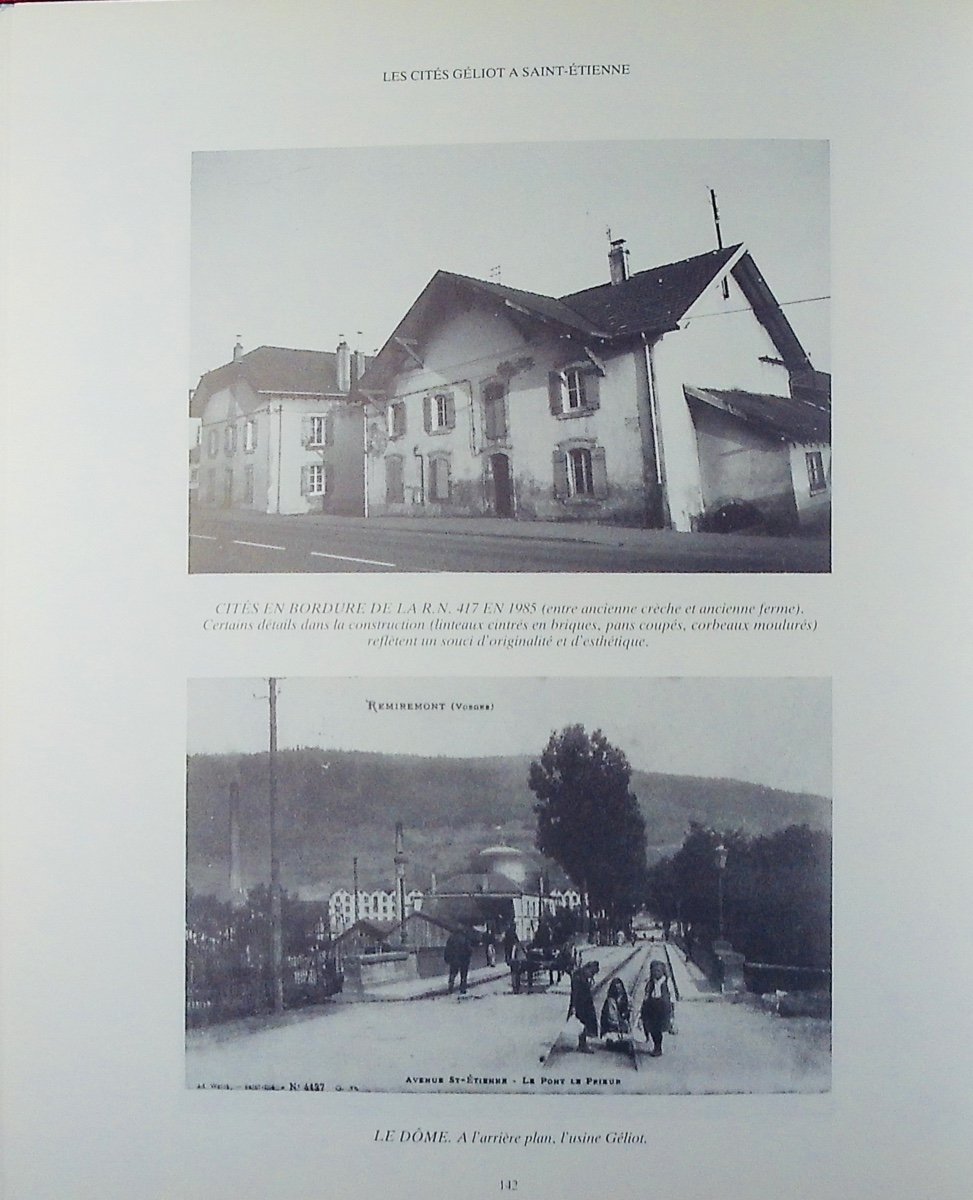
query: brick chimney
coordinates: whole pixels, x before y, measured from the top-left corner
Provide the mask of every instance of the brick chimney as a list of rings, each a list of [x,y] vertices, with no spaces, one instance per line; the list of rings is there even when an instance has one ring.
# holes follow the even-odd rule
[[[359,350],[354,350],[352,357],[352,383],[357,383],[361,378],[365,371],[365,355],[363,351]]]
[[[625,244],[625,239],[615,239],[610,242],[609,256],[610,278],[612,284],[622,283],[629,278],[628,261],[629,252]]]
[[[336,350],[336,360],[335,364],[337,388],[339,392],[345,393],[349,392],[351,384],[351,354],[349,346],[342,335]]]

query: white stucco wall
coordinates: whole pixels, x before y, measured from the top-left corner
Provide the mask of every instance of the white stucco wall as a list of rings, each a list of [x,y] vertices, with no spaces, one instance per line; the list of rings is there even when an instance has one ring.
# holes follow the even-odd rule
[[[341,511],[360,511],[363,488],[363,454],[360,410],[348,411],[343,400],[287,395],[258,395],[244,382],[215,393],[207,402],[202,416],[198,503],[208,507],[232,507],[267,513],[300,514],[321,510],[321,499],[301,494],[302,469],[306,464],[327,462],[330,473],[329,505],[339,498]],[[311,449],[303,445],[304,417],[310,413],[322,414],[335,411],[334,444],[329,448]],[[256,422],[256,448],[249,452],[244,449],[244,423],[248,418]],[[227,452],[224,432],[228,424],[235,424],[237,430],[235,450]],[[252,467],[254,483],[252,504],[246,501],[246,470]],[[227,472],[232,472],[232,499],[227,503]],[[211,453],[210,431],[216,431],[216,454]]]
[[[528,342],[506,318],[478,307],[446,319],[422,349],[423,367],[399,375],[390,399],[406,404],[405,435],[385,442],[386,430],[381,410],[373,414],[374,442],[380,450],[369,459],[370,512],[387,512],[385,460],[393,454],[402,456],[405,501],[391,511],[434,514],[490,512],[483,480],[491,453],[507,454],[514,484],[515,515],[548,519],[614,515],[642,504],[643,465],[636,398],[636,365],[630,354],[604,361],[605,374],[599,382],[600,407],[595,411],[559,416],[550,413],[547,375],[556,366],[581,353],[553,335]],[[560,501],[554,497],[553,453],[558,446],[573,439],[586,440],[604,448],[609,493],[605,501]],[[483,425],[482,388],[499,377],[507,363],[507,435],[496,442],[487,441]],[[455,400],[455,427],[447,432],[425,432],[423,414],[423,398],[434,390],[451,390]],[[438,453],[449,453],[453,497],[448,505],[431,501],[429,457]]]
[[[748,305],[733,278],[729,279],[729,299],[724,301],[719,282],[711,285],[688,311],[679,330],[669,333],[653,345],[650,352],[664,464],[670,519],[675,529],[688,532],[703,506],[695,431],[683,391],[684,385],[722,389],[737,388],[759,393],[786,396],[790,393],[786,368],[760,361],[761,357],[778,358],[778,351]]]

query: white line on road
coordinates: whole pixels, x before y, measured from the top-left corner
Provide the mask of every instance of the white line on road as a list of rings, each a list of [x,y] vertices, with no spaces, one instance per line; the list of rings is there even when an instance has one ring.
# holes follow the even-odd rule
[[[395,568],[397,564],[376,560],[374,560],[311,551],[311,556],[320,557],[342,561],[346,561],[378,566],[391,568]]]
[[[284,551],[286,547],[278,545],[266,544],[240,540],[234,540],[233,544],[250,547]]]
[[[219,540],[217,536],[213,535],[204,535],[196,533],[190,533],[190,538],[193,538],[205,540]]]

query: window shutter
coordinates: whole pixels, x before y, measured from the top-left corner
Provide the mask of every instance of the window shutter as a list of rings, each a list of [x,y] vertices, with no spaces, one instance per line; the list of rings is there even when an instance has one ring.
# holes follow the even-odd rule
[[[404,402],[398,402],[393,407],[393,428],[394,436],[399,437],[404,436],[406,432],[406,410]]]
[[[554,492],[555,497],[559,499],[567,499],[569,495],[569,486],[567,456],[564,451],[558,449],[553,452],[553,470]]]
[[[311,444],[313,435],[312,430],[312,421],[309,415],[302,416],[302,443],[305,448]]]
[[[585,407],[590,410],[597,410],[600,406],[600,374],[596,371],[585,372],[584,380],[585,386]]]
[[[334,412],[329,412],[325,417],[325,445],[329,447],[333,445],[334,441]]]
[[[446,393],[446,427],[450,429],[454,428],[456,423],[455,410],[455,404],[454,393]]]
[[[258,437],[258,421],[254,418],[250,424],[251,450],[256,450]]]
[[[310,466],[306,464],[301,467],[301,484],[300,486],[301,494],[305,496],[309,494],[310,486]]]
[[[559,372],[553,371],[548,375],[549,395],[549,405],[551,413],[558,416],[562,411],[562,377]]]
[[[321,479],[321,494],[326,496],[330,494],[331,490],[331,479],[332,469],[329,463],[322,464]]]
[[[591,451],[592,483],[594,499],[605,499],[608,495],[608,484],[605,451],[604,447],[596,446]]]
[[[432,397],[427,393],[423,399],[423,410],[424,428],[426,433],[430,433],[432,426]]]

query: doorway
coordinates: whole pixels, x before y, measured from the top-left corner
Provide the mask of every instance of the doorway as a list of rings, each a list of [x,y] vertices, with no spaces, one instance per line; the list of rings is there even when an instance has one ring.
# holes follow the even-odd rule
[[[509,459],[507,455],[500,453],[490,456],[490,463],[493,486],[495,515],[504,518],[513,517],[513,490]]]

